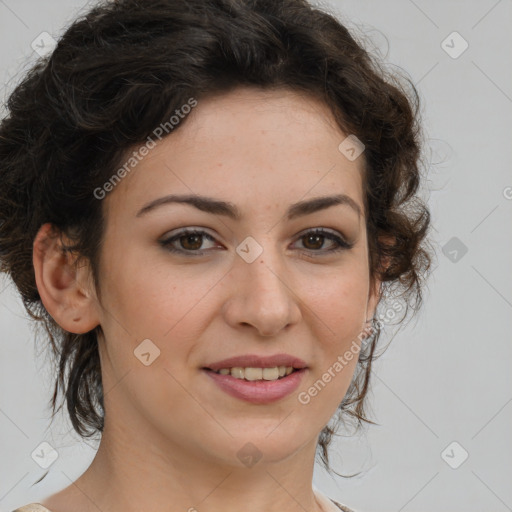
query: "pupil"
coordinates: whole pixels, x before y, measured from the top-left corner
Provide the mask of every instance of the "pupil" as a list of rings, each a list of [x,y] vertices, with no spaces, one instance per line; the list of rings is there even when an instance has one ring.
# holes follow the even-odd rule
[[[309,240],[312,239],[316,239],[317,241],[318,242],[322,237],[322,235],[309,235],[305,237],[308,240],[307,245],[309,244]],[[321,242],[321,240],[319,244],[317,243],[316,246],[313,242],[314,247],[317,248],[321,247],[322,243]]]
[[[200,241],[201,237],[201,235],[195,235],[191,234],[193,235],[185,235],[184,240],[185,238],[185,244],[181,244],[185,247],[183,248],[190,250],[199,248],[201,245]],[[194,242],[192,242],[192,247],[187,247],[187,245],[190,240],[194,240],[195,238],[196,242],[199,240],[199,243],[194,244]]]

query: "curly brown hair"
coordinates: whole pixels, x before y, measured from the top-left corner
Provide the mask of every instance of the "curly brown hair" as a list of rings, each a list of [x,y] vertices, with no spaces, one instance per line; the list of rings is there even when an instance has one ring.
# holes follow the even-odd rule
[[[50,401],[55,417],[58,394],[62,393],[69,415],[74,429],[84,439],[104,430],[103,392],[97,338],[102,326],[81,335],[64,331],[44,309],[36,284],[32,259],[33,240],[42,224],[51,223],[64,249],[90,262],[96,287],[100,287],[98,272],[105,222],[103,204],[93,192],[107,181],[125,160],[127,155],[192,96],[198,100],[245,85],[267,88],[285,88],[313,95],[327,103],[343,133],[355,135],[364,145],[364,199],[371,282],[382,281],[384,307],[392,308],[390,300],[403,299],[408,307],[417,311],[422,302],[422,288],[433,258],[426,235],[430,225],[430,213],[419,195],[422,140],[419,111],[419,96],[411,80],[390,72],[357,41],[335,15],[313,7],[305,0],[104,0],[69,26],[51,54],[38,60],[7,99],[7,113],[0,127],[0,270],[10,275],[30,316],[44,326],[57,372],[53,396]],[[364,422],[376,424],[365,416],[365,403],[381,322],[377,322],[371,336],[362,344],[355,375],[337,411],[337,419],[356,418],[358,429]],[[327,425],[320,434],[318,448],[323,463],[330,470],[327,448],[336,429]]]

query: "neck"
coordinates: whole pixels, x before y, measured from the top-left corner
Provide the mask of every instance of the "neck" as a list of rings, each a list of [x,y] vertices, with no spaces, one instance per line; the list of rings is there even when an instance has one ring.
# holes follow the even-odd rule
[[[313,466],[316,447],[316,439],[299,449],[285,460],[270,462],[259,461],[251,467],[209,458],[163,439],[155,432],[143,432],[135,440],[128,429],[106,423],[99,449],[89,468],[75,483],[75,487],[88,502],[86,510],[106,510],[114,512],[127,512],[139,510],[169,510],[171,504],[173,510],[219,512],[240,511],[241,505],[245,512],[286,512],[321,511],[312,489]]]

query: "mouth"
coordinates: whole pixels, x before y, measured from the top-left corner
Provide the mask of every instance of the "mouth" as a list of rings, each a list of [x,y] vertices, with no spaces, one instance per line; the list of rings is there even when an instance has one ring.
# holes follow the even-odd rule
[[[248,381],[275,381],[283,379],[295,372],[299,371],[303,368],[296,368],[292,366],[276,366],[272,367],[239,367],[221,368],[217,370],[214,370],[210,368],[203,368],[204,370],[213,372],[220,375],[230,376],[236,379]]]
[[[213,363],[201,368],[203,372],[218,389],[232,397],[249,403],[262,405],[278,401],[291,395],[299,386],[308,370],[306,364],[303,360],[287,354],[278,354],[271,356],[263,356],[253,355],[237,356]]]
[[[301,370],[307,366],[304,360],[297,357],[284,353],[269,356],[265,355],[249,354],[231,357],[205,365],[204,369],[210,370],[225,375],[230,375],[236,378],[251,380],[275,380],[287,376],[295,370]]]

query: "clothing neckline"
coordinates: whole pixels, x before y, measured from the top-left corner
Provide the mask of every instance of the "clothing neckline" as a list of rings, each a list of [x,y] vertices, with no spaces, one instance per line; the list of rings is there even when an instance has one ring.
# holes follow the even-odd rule
[[[16,509],[12,512],[53,512],[42,505],[43,504],[37,503],[32,503],[27,505],[26,505]]]
[[[344,505],[336,503],[335,501],[331,499],[321,491],[313,485],[313,491],[316,499],[321,506],[325,512],[338,512],[339,509],[349,512],[354,512],[349,508]],[[32,503],[16,509],[12,512],[53,512],[39,503]]]
[[[317,500],[324,510],[326,512],[339,512],[339,510],[346,512],[355,512],[350,508],[333,500],[326,495],[315,486],[313,484],[313,491]]]

